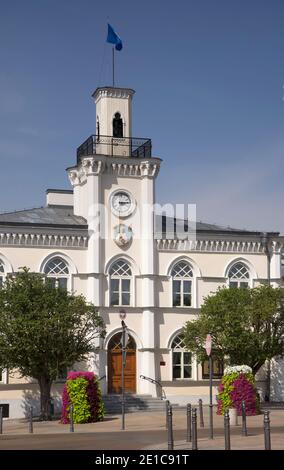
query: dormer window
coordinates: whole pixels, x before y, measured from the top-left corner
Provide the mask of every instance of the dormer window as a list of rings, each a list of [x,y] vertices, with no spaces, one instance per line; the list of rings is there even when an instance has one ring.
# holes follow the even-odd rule
[[[116,112],[113,121],[113,137],[118,138],[123,138],[123,122],[121,116],[119,112]]]

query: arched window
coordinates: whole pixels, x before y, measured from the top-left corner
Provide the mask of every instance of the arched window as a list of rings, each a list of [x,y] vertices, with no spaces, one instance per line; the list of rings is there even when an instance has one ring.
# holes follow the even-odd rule
[[[249,287],[250,275],[249,269],[248,268],[245,264],[241,262],[236,262],[238,263],[233,264],[229,270],[228,274],[229,282],[229,287],[241,288],[245,288]]]
[[[123,122],[121,116],[119,112],[117,112],[114,117],[113,120],[113,137],[119,138],[123,138]]]
[[[132,272],[130,266],[125,260],[121,259],[114,263],[110,268],[109,272],[110,276],[110,306],[129,306],[131,301],[131,282]]]
[[[97,116],[97,140],[101,139],[100,138],[100,126],[99,119]]]
[[[281,268],[280,266],[281,272],[281,277],[284,277],[284,251],[282,251],[281,254]]]
[[[192,356],[191,352],[187,351],[185,348],[184,339],[184,335],[181,333],[174,337],[171,345],[172,353],[172,372],[173,380],[184,379],[192,379]]]
[[[0,290],[2,287],[4,282],[5,272],[4,268],[4,264],[0,258]]]
[[[173,306],[188,307],[192,305],[192,284],[193,272],[191,266],[185,261],[180,261],[173,267],[171,272],[172,280],[172,298]]]
[[[67,289],[69,277],[70,277],[69,268],[65,260],[60,257],[54,257],[48,261],[44,268],[44,272],[51,281],[54,287],[58,287],[62,288]]]

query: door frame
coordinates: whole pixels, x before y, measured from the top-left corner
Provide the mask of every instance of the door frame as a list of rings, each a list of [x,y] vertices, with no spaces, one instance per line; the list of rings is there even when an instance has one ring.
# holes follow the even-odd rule
[[[116,328],[118,329],[113,330],[107,337],[105,341],[106,359],[106,393],[108,394],[112,394],[109,391],[110,382],[109,381],[109,352],[110,352],[109,348],[109,344],[112,338],[118,334],[121,333],[122,335],[122,329],[120,328]],[[132,330],[128,329],[129,336],[131,336],[134,341],[136,346],[135,353],[135,390],[137,390],[133,393],[137,394],[139,384],[138,381],[139,376],[138,365],[139,365],[138,358],[138,342],[140,342],[136,335]]]

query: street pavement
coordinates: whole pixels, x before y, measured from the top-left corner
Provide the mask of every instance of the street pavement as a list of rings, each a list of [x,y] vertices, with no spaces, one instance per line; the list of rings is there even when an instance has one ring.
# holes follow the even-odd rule
[[[33,434],[28,434],[28,422],[24,420],[4,420],[3,427],[3,433],[0,437],[0,450],[126,450],[167,450],[167,433],[165,425],[165,414],[160,412],[145,412],[127,413],[125,421],[125,430],[121,431],[121,419],[119,415],[107,416],[103,422],[78,425],[75,425],[75,432],[70,434],[69,425],[63,425],[58,421],[33,423]],[[231,426],[231,450],[237,449],[248,450],[264,450],[263,415],[253,417],[247,417],[248,436],[244,437],[241,433],[241,417],[238,426]],[[224,450],[224,417],[214,415],[214,440],[208,439],[208,410],[205,406],[204,413],[205,428],[198,427],[198,450]],[[186,411],[183,409],[174,411],[173,421],[174,427],[174,450],[191,450],[191,443],[186,442]],[[270,414],[271,428],[271,443],[272,449],[284,449],[284,410],[271,410]]]

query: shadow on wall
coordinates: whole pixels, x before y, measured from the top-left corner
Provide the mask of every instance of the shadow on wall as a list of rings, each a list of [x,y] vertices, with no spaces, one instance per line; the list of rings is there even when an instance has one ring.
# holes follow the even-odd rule
[[[279,402],[283,402],[284,400],[284,360],[281,358],[275,358],[271,360],[271,401]]]
[[[33,408],[33,417],[39,417],[40,413],[40,393],[38,387],[31,389],[27,389],[23,391],[23,397],[21,406],[22,410],[22,414],[27,418],[29,417],[30,409],[31,405]],[[50,405],[51,407],[51,415],[56,417],[60,419],[62,402],[61,397],[64,383],[55,383],[52,388]]]

